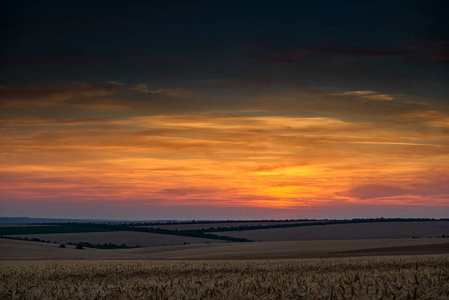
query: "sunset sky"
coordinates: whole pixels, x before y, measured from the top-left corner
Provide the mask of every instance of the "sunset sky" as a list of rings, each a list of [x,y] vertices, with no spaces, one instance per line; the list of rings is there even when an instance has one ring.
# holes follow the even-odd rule
[[[127,219],[258,219],[392,217],[449,217],[449,5],[446,1],[82,1],[4,1],[0,8],[0,216]]]

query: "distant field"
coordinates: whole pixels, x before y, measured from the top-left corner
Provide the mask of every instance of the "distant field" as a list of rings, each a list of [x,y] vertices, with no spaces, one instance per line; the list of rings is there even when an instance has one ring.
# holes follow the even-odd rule
[[[367,253],[366,255],[370,255],[381,256],[385,255],[418,254],[449,254],[449,241],[445,243],[443,241],[435,239],[424,239],[420,240],[410,239],[403,239],[399,240],[371,240],[305,241],[267,242],[241,243],[233,243],[198,245],[191,245],[184,247],[146,248],[134,249],[129,249],[128,253],[134,252],[138,256],[142,255],[149,258],[162,259],[273,259],[308,258],[323,258],[340,257],[361,256],[365,255],[364,251],[373,251],[375,248],[376,254]],[[123,252],[126,250],[117,250]]]
[[[205,229],[223,227],[227,227],[250,226],[258,226],[262,225],[262,226],[282,224],[291,224],[310,223],[315,221],[281,221],[283,222],[277,221],[262,221],[258,222],[222,222],[200,223],[178,224],[179,223],[163,224],[159,224],[148,226],[138,226],[136,227],[155,228],[167,229],[176,230],[174,229],[183,230],[188,230]]]
[[[184,245],[160,247],[151,247],[127,249],[114,249],[108,250],[87,248],[83,250],[76,250],[74,246],[68,246],[64,248],[58,248],[59,244],[0,239],[0,259],[136,259],[265,259],[296,258],[317,258],[374,255],[429,254],[449,254],[449,241],[444,239],[393,239],[321,241],[295,241],[240,243],[221,243]],[[370,253],[374,249],[375,254]]]
[[[295,260],[183,261],[151,261],[145,260],[121,261],[0,261],[0,277],[8,279],[0,281],[0,299],[174,299],[413,299],[449,299],[449,282],[448,278],[449,256],[413,257],[350,258]]]
[[[245,238],[255,241],[285,241],[308,240],[330,240],[353,239],[361,239],[406,238],[417,237],[424,238],[431,237],[435,238],[442,235],[449,236],[449,221],[434,221],[432,222],[390,222],[368,223],[344,224],[336,224],[285,228],[263,229],[240,231],[230,231],[220,232],[221,235],[236,237]]]
[[[92,227],[79,225],[73,224],[75,225],[24,225],[4,226],[0,227],[0,235],[18,235],[37,234],[64,233],[87,232],[100,232],[111,231],[114,229],[108,228]]]
[[[92,244],[106,244],[110,243],[118,245],[125,244],[132,247],[136,245],[145,246],[179,245],[185,243],[194,244],[216,242],[224,242],[220,240],[217,240],[184,236],[180,236],[164,234],[151,233],[128,231],[116,231],[112,232],[98,232],[76,233],[65,233],[43,234],[20,235],[21,239],[26,237],[30,239],[35,238],[47,241],[61,243],[66,243],[70,242],[74,243],[81,242],[88,242]]]
[[[19,225],[13,224],[15,225],[7,224],[2,224],[4,225],[0,225],[0,228],[6,228],[10,227],[8,228],[15,227],[32,227],[41,226],[39,227],[48,226],[58,226],[56,225],[50,225],[34,224],[31,225],[27,224]]]

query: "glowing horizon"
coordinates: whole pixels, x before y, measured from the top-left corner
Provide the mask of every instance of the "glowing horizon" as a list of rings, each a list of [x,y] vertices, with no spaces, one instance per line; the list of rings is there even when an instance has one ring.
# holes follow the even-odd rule
[[[400,113],[388,118],[388,126],[370,121],[352,121],[334,117],[298,117],[239,111],[216,111],[198,113],[140,116],[121,118],[64,119],[27,117],[1,119],[7,124],[3,133],[3,158],[1,167],[2,183],[0,189],[4,199],[16,202],[38,201],[51,205],[57,205],[59,201],[85,203],[93,200],[99,204],[180,206],[253,207],[285,209],[317,208],[330,205],[364,204],[445,206],[447,202],[448,186],[446,163],[449,139],[443,130],[449,126],[447,117],[432,110],[416,113]],[[420,131],[409,128],[424,125],[432,131]],[[408,106],[409,102],[397,101],[396,105]],[[386,105],[373,99],[372,105]],[[353,90],[348,97],[362,93]],[[187,94],[183,100],[189,102],[191,95]],[[404,137],[404,130],[410,131]]]

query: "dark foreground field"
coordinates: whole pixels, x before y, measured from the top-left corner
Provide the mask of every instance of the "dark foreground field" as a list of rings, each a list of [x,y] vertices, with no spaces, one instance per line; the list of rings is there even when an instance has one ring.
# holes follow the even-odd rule
[[[379,257],[284,260],[271,260],[159,261],[155,260],[111,261],[100,260],[92,261],[0,261],[0,299],[206,299],[449,299],[449,256],[410,256],[408,257]]]

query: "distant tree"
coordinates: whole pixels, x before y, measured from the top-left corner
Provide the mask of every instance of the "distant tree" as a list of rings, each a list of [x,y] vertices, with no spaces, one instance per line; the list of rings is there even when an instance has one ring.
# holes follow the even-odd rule
[[[77,245],[76,248],[77,249],[86,249],[81,245]]]
[[[65,248],[66,246],[64,244],[60,244],[59,248]]]

